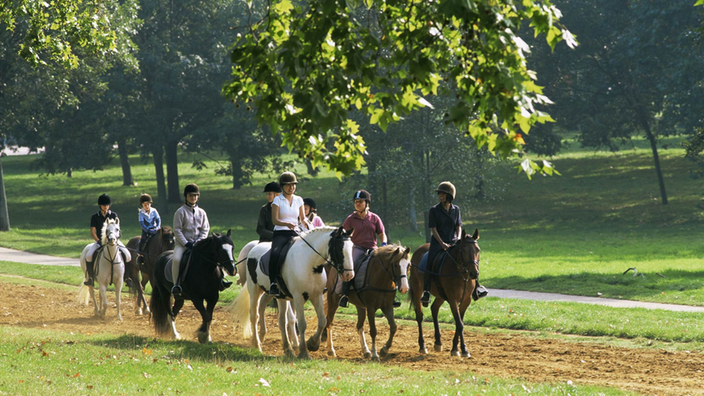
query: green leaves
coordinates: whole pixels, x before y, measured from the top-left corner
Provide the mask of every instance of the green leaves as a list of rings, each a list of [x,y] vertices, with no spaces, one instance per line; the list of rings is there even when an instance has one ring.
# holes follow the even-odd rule
[[[287,146],[301,155],[324,163],[345,175],[363,165],[363,150],[354,145],[362,142],[349,121],[351,111],[360,111],[367,116],[370,124],[377,125],[383,130],[409,113],[433,103],[434,95],[446,80],[445,90],[453,92],[456,101],[448,108],[446,121],[502,157],[520,155],[523,151],[515,132],[527,133],[536,122],[550,121],[549,117],[536,111],[533,104],[549,102],[526,67],[525,53],[531,50],[518,34],[518,29],[526,20],[537,34],[544,34],[552,47],[563,39],[572,47],[576,42],[571,34],[557,23],[561,13],[547,1],[523,0],[520,6],[511,0],[445,0],[437,2],[403,2],[399,0],[354,2],[310,0],[305,10],[294,6],[289,0],[278,0],[269,7],[262,3],[253,3],[256,12],[267,17],[262,23],[250,26],[248,33],[240,37],[232,52],[233,69],[232,80],[222,89],[225,96],[234,101],[252,103],[259,120],[272,126],[272,130],[282,134]],[[332,144],[312,143],[310,137],[324,136]],[[296,108],[296,113],[282,110],[288,107]],[[540,166],[532,169],[542,171],[546,167]]]

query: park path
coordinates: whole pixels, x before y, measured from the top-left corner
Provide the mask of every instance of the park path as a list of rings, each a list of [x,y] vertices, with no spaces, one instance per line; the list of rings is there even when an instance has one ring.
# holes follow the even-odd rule
[[[614,307],[619,308],[634,308],[657,309],[684,312],[700,312],[704,313],[704,307],[696,306],[644,302],[628,300],[582,296],[526,291],[502,289],[490,289],[489,296],[494,297],[510,299],[509,298],[538,301],[553,301],[570,302],[590,304]],[[0,247],[0,261],[6,261],[33,264],[73,266],[80,266],[79,260],[70,258],[59,257],[37,254]]]

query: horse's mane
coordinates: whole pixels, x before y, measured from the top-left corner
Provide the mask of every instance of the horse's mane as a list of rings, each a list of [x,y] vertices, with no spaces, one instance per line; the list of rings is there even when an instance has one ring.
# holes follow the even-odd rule
[[[388,244],[390,245],[377,248],[374,254],[377,258],[385,262],[392,260],[397,253],[399,248],[401,253],[404,253],[405,248],[401,245]],[[398,256],[398,261],[405,256],[402,254]]]
[[[103,224],[101,235],[101,245],[105,246],[107,243],[107,228],[108,224],[114,224],[118,223],[113,219],[109,218],[107,218],[105,222]]]
[[[162,226],[161,229],[163,234],[169,235],[174,233],[171,227],[169,226]]]
[[[300,237],[306,237],[309,235],[317,235],[318,233],[322,233],[324,232],[329,233],[333,231],[337,230],[338,227],[326,226],[323,227],[315,228],[304,233],[300,233]]]

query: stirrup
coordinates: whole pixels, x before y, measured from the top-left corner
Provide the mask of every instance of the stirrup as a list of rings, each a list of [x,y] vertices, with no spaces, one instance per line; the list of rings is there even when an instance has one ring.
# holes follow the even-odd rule
[[[171,290],[171,294],[175,297],[181,297],[182,295],[182,289],[180,285],[174,285]]]
[[[275,283],[271,283],[269,291],[269,294],[275,297],[280,297],[280,292],[277,283],[273,282]]]
[[[88,278],[83,284],[87,286],[94,286],[94,281],[93,277],[88,277]]]
[[[393,308],[397,308],[401,307],[401,302],[402,301],[398,300],[395,296],[393,304]]]
[[[225,280],[227,279],[222,278],[221,280],[220,291],[223,291],[228,288],[232,285],[232,282]]]
[[[475,301],[488,295],[488,290],[483,286],[479,286],[477,289],[476,287],[473,293],[473,298]]]
[[[340,307],[347,308],[348,306],[349,299],[348,298],[346,295],[343,295],[339,302],[338,306]]]
[[[143,266],[144,266],[144,256],[142,255],[138,255],[137,259],[137,263],[140,267]]]
[[[420,301],[423,306],[424,307],[428,307],[430,300],[430,295],[429,291],[425,290],[423,293],[423,294]]]

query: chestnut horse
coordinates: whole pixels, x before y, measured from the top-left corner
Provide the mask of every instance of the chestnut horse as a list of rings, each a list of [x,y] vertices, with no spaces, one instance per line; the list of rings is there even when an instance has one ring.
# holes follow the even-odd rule
[[[462,352],[462,357],[469,358],[470,356],[464,341],[463,330],[464,326],[463,319],[465,313],[472,300],[472,296],[476,283],[480,249],[477,243],[480,234],[476,228],[472,237],[462,229],[462,236],[448,251],[441,268],[430,270],[432,266],[428,263],[428,268],[432,275],[430,293],[436,297],[431,307],[435,333],[435,343],[434,348],[437,353],[443,350],[438,322],[438,312],[444,302],[448,301],[455,323],[455,331],[451,356],[460,356],[458,348],[459,342]],[[429,248],[429,244],[424,244],[413,253],[410,279],[411,287],[411,304],[414,308],[419,331],[418,341],[420,354],[428,354],[424,343],[422,323],[423,315],[420,299],[423,292],[423,280],[425,274],[420,272],[418,265]],[[436,257],[441,258],[440,253]]]
[[[150,238],[145,247],[143,252],[144,258],[142,265],[138,265],[137,254],[141,239],[141,236],[137,236],[130,239],[126,246],[133,254],[131,259],[126,266],[126,274],[134,281],[134,286],[131,290],[132,294],[136,292],[135,311],[136,315],[143,315],[143,310],[149,313],[149,308],[144,295],[144,290],[154,269],[156,261],[160,254],[165,251],[174,249],[174,235],[170,226],[164,226]]]
[[[379,356],[387,355],[392,343],[397,327],[394,318],[393,304],[397,289],[404,294],[408,291],[407,271],[410,264],[409,259],[410,248],[393,245],[388,245],[375,250],[370,260],[367,268],[363,288],[349,292],[349,301],[356,306],[358,315],[357,328],[364,357],[379,361]],[[323,335],[323,342],[327,336],[328,356],[336,356],[332,338],[332,325],[341,295],[335,293],[335,285],[338,280],[337,271],[332,267],[329,274],[327,284],[327,322],[326,331]],[[377,331],[375,321],[375,314],[380,308],[383,312],[390,326],[389,339],[377,354],[376,339]],[[372,351],[368,349],[364,333],[365,316],[369,321],[370,335],[372,339]]]

